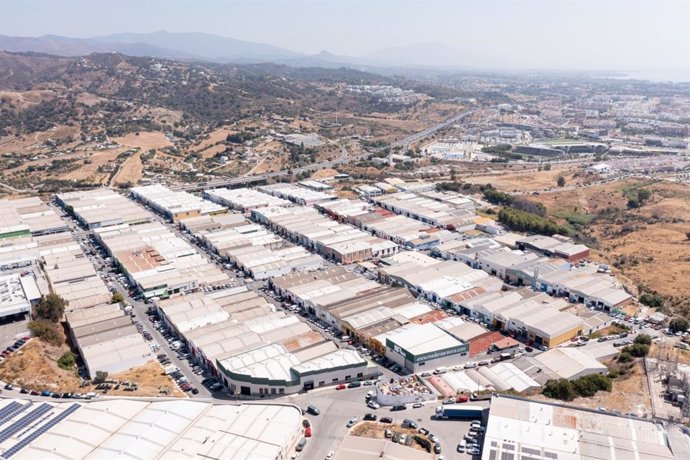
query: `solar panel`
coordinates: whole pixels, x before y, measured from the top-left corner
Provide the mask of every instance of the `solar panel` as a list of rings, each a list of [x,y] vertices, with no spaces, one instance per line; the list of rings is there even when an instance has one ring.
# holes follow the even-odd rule
[[[25,406],[13,400],[12,402],[0,410],[0,425],[4,423],[11,418],[22,409],[25,407]],[[30,403],[26,405],[27,407]]]
[[[0,443],[5,441],[37,419],[46,413],[52,410],[52,406],[44,403],[0,432]]]
[[[24,438],[16,444],[4,452],[0,456],[5,459],[8,459],[56,425],[78,409],[80,405],[76,403],[72,404],[72,405],[52,419]]]

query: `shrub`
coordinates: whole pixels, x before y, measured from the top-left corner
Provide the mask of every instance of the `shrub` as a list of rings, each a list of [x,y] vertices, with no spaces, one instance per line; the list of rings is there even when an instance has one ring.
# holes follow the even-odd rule
[[[599,391],[606,391],[610,392],[612,388],[611,380],[605,376],[597,374],[593,374],[584,376],[572,382],[574,389],[578,396],[587,397],[591,397]]]
[[[669,329],[673,332],[685,332],[690,326],[690,324],[687,319],[681,317],[677,317],[672,319],[669,323]]]
[[[513,230],[518,231],[523,231],[546,235],[550,236],[557,233],[568,233],[567,229],[562,228],[554,222],[536,214],[515,209],[509,208],[502,208],[497,216],[499,221]]]
[[[124,301],[124,298],[122,294],[118,292],[116,292],[112,295],[111,299],[111,303],[116,304],[114,303],[119,303]]]
[[[71,352],[65,352],[57,361],[57,363],[60,368],[66,370],[71,370],[76,363],[76,355]]]
[[[634,343],[636,344],[651,345],[652,341],[651,337],[647,334],[640,334],[634,339]]]
[[[105,382],[107,379],[109,374],[105,371],[96,371],[95,378],[94,376],[93,383],[98,384]]]
[[[651,346],[639,343],[635,343],[632,345],[628,346],[623,349],[624,352],[628,352],[631,355],[635,357],[643,357],[647,355]]]
[[[57,331],[54,323],[44,319],[38,319],[28,323],[28,328],[34,335],[44,342],[55,345],[60,345],[62,339],[60,335]]]
[[[573,385],[568,379],[560,379],[556,380],[551,380],[547,381],[542,391],[543,394],[548,397],[553,399],[557,399],[565,401],[571,401],[575,399],[576,393]]]
[[[664,304],[664,298],[658,294],[654,294],[645,292],[641,295],[639,299],[641,303],[650,307],[655,308],[661,308]]]

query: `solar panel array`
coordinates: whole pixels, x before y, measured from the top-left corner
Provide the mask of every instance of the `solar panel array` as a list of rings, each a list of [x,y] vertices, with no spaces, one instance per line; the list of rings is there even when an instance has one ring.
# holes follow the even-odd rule
[[[0,443],[4,442],[36,420],[40,417],[53,409],[51,405],[43,403],[35,409],[23,417],[16,421],[0,432]]]
[[[12,402],[0,410],[0,425],[4,424],[4,423],[12,418],[18,413],[26,407],[31,406],[31,402],[25,405],[19,403],[13,400]]]
[[[74,403],[69,407],[43,425],[21,440],[16,444],[4,452],[0,456],[5,459],[8,459],[35,440],[43,434],[58,424],[58,423],[66,418],[80,407],[80,404]]]

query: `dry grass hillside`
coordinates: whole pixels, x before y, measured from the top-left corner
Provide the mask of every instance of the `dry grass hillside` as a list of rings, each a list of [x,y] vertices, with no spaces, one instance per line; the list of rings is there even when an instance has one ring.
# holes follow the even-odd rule
[[[539,199],[548,209],[550,215],[578,229],[585,238],[590,239],[596,249],[594,257],[613,265],[618,273],[628,278],[637,286],[643,286],[687,305],[690,300],[690,242],[685,233],[690,232],[690,187],[681,184],[664,182],[643,182],[627,180],[571,190],[540,195]],[[626,193],[640,188],[648,189],[652,194],[650,199],[642,206],[634,209],[628,209]]]

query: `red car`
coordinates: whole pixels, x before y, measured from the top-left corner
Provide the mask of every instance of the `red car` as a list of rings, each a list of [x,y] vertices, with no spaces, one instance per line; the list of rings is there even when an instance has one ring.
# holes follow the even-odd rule
[[[312,428],[310,427],[308,427],[305,430],[304,435],[307,439],[308,438],[312,436]]]
[[[344,384],[338,384],[340,385],[336,386],[336,390],[343,390],[347,388],[348,387]]]

